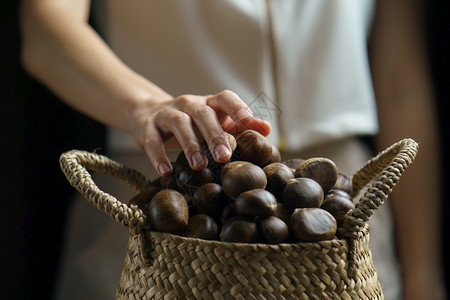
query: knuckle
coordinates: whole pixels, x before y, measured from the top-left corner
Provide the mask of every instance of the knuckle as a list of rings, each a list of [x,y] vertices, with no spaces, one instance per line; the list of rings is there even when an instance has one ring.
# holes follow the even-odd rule
[[[190,119],[189,115],[183,112],[179,111],[169,117],[169,123],[170,123],[176,126],[182,126],[188,124],[186,123],[190,123]]]
[[[194,116],[200,118],[202,118],[210,116],[210,115],[215,113],[213,109],[210,106],[206,105],[202,105],[198,107],[194,110]]]
[[[190,105],[193,101],[191,96],[189,95],[182,95],[174,99],[177,103],[178,104],[182,106],[186,106]]]
[[[230,98],[234,97],[232,98],[238,97],[236,93],[230,90],[224,90],[219,93],[219,95],[220,97],[225,98]]]

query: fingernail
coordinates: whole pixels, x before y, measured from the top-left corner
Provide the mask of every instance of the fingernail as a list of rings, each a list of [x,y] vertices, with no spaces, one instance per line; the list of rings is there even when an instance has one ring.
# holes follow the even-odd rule
[[[214,156],[216,160],[220,160],[225,157],[229,156],[231,154],[227,147],[221,143],[214,148]]]
[[[238,110],[236,114],[237,118],[240,120],[247,118],[252,116],[252,115],[249,110],[248,110],[244,108],[243,108],[239,110]]]
[[[191,158],[193,163],[193,167],[196,169],[200,168],[205,165],[205,161],[204,161],[203,157],[200,152],[195,152],[192,156]]]
[[[167,174],[170,173],[171,169],[166,163],[160,163],[158,166],[158,172],[162,177]]]

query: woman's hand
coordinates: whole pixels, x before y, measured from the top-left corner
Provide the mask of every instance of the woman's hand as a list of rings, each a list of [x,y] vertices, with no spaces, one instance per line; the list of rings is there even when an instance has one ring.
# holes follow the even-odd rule
[[[204,169],[208,162],[202,148],[202,142],[205,141],[215,161],[220,162],[225,162],[231,158],[231,150],[223,131],[235,134],[247,128],[255,130],[266,136],[271,132],[270,124],[254,117],[248,106],[233,92],[226,90],[214,95],[205,96],[189,95],[183,95],[169,100],[154,102],[143,102],[131,108],[127,114],[129,118],[130,130],[139,146],[144,148],[152,164],[160,176],[169,176],[172,172],[172,166],[165,152],[165,142],[173,135],[185,154],[192,169],[197,170]]]

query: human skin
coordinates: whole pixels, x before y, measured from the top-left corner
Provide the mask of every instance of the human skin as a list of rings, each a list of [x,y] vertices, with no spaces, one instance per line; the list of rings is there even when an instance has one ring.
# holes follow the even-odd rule
[[[428,299],[445,299],[442,270],[440,237],[441,229],[440,211],[441,191],[439,138],[436,109],[426,51],[425,1],[415,0],[402,0],[398,1],[380,0],[377,4],[372,33],[369,45],[369,51],[379,119],[379,132],[376,138],[377,149],[380,150],[406,137],[410,137],[419,143],[419,152],[413,164],[408,168],[388,200],[392,204],[396,233],[397,251],[400,259],[403,285],[403,300]]]
[[[227,161],[231,154],[222,130],[237,131],[247,128],[255,129],[267,136],[271,125],[251,116],[251,112],[242,100],[232,91],[224,91],[214,95],[190,95],[172,96],[125,65],[87,23],[90,2],[86,0],[23,0],[21,4],[21,22],[23,43],[22,62],[27,71],[48,87],[64,101],[76,109],[107,125],[121,129],[133,135],[136,141],[146,152],[152,164],[161,176],[168,176],[173,171],[164,150],[171,145],[170,140],[177,142],[186,154],[192,169],[202,169],[206,164],[206,158],[202,152],[200,144],[203,137],[213,154],[220,150],[214,157],[219,162]],[[424,0],[378,0],[376,4],[376,10],[369,47],[369,53],[378,108],[380,130],[377,139],[378,151],[405,137],[411,137],[421,144],[418,157],[403,176],[389,200],[393,206],[399,255],[402,269],[404,299],[445,299],[440,258],[440,209],[439,144],[433,95],[426,57],[424,23]]]
[[[254,117],[246,104],[233,91],[222,91],[214,95],[190,95],[172,96],[125,65],[90,26],[87,22],[90,4],[88,0],[26,0],[21,2],[22,62],[26,70],[45,85],[69,105],[83,113],[105,124],[122,130],[131,134],[138,145],[145,150],[152,164],[160,176],[169,176],[173,170],[165,151],[166,148],[178,144],[185,153],[191,167],[196,170],[202,170],[207,164],[207,159],[202,150],[201,144],[204,139],[216,162],[225,162],[231,158],[231,150],[224,134],[224,129],[235,133],[247,128],[256,130],[265,135],[270,134],[270,124]]]

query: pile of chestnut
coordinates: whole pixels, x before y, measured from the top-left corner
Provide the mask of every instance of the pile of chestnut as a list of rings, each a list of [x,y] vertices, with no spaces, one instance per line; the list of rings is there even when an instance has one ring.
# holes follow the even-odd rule
[[[174,172],[170,177],[159,177],[152,181],[148,188],[131,199],[128,204],[139,206],[147,216],[152,230],[203,239],[242,243],[266,243],[273,244],[293,242],[312,242],[336,238],[337,228],[342,224],[344,215],[355,206],[351,197],[352,183],[350,178],[339,172],[334,162],[328,158],[316,157],[305,159],[298,158],[281,161],[280,152],[264,136],[253,130],[246,130],[235,136],[225,134],[234,153],[228,162],[221,164],[214,161],[206,148],[205,151],[209,161],[208,167],[201,171],[192,171],[182,151],[173,164]]]

